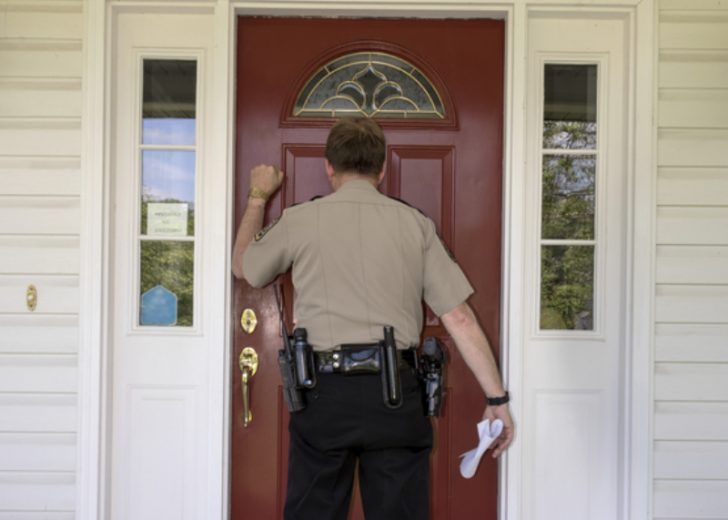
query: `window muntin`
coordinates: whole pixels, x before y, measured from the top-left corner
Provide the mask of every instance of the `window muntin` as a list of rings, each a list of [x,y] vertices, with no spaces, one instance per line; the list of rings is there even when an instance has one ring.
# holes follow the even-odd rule
[[[543,128],[541,146],[541,194],[539,330],[595,330],[595,284],[596,250],[598,242],[597,221],[597,190],[599,179],[599,169],[597,103],[598,65],[594,64],[548,63],[544,65],[544,89]]]
[[[141,140],[138,148],[141,171],[138,238],[139,248],[139,304],[138,325],[143,326],[169,326],[192,327],[194,322],[195,222],[197,144],[197,61],[189,59],[143,59]]]

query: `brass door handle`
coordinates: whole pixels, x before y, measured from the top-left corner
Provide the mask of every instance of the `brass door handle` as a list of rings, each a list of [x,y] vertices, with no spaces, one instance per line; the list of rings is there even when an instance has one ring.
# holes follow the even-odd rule
[[[252,412],[250,408],[249,390],[248,383],[257,371],[259,362],[257,352],[251,347],[245,347],[242,351],[239,357],[239,366],[241,371],[242,383],[243,411],[243,425],[247,428],[252,421]]]

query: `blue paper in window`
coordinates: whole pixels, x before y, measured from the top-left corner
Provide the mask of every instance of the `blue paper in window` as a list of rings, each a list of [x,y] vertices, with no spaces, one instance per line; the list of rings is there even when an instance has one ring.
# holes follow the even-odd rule
[[[141,300],[140,325],[175,326],[177,321],[177,296],[172,292],[160,285],[158,285],[142,294]]]

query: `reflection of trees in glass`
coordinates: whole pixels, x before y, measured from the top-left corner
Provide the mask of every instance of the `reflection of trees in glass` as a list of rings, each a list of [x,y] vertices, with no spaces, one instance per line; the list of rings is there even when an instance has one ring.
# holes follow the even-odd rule
[[[550,149],[596,149],[597,126],[595,122],[571,121],[555,120],[544,120],[543,139],[543,148]]]
[[[542,246],[541,312],[540,321],[541,329],[582,330],[593,330],[594,255],[594,246]]]
[[[193,321],[194,242],[166,241],[152,241],[146,240],[141,242],[141,282],[140,295],[157,285],[161,285],[177,295],[178,301],[178,309],[177,326],[192,326]]]
[[[545,155],[543,161],[542,198],[542,239],[594,239],[595,187],[595,158],[587,156],[553,156]]]
[[[147,204],[150,202],[155,203],[184,203],[188,204],[187,236],[194,236],[194,221],[195,215],[194,206],[187,201],[171,198],[156,198],[150,195],[144,194],[142,196],[141,221],[141,234],[144,235],[147,233],[147,212],[148,208]]]

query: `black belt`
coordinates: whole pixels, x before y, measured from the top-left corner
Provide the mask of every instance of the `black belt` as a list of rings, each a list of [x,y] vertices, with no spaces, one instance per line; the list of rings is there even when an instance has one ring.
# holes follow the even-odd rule
[[[366,344],[343,345],[337,350],[314,352],[315,364],[319,373],[362,374],[376,374],[381,373],[383,364],[382,360],[383,352],[382,346],[378,343]],[[411,367],[415,367],[415,349],[397,350],[397,356],[400,367],[404,367],[404,362]]]

